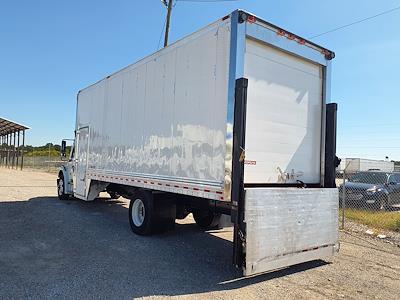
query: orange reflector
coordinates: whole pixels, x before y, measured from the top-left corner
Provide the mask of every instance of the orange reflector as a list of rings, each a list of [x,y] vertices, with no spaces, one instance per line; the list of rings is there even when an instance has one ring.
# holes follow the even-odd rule
[[[285,36],[286,32],[284,30],[280,29],[277,31],[277,34],[281,36]]]
[[[255,16],[249,15],[247,19],[248,22],[251,23],[255,23],[256,19]]]

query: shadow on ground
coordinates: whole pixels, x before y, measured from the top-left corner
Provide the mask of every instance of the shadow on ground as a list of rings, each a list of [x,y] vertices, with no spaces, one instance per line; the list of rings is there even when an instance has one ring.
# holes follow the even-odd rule
[[[325,264],[321,261],[302,264],[279,271],[251,278],[243,279],[240,272],[231,265],[232,246],[231,242],[201,231],[195,224],[177,224],[174,231],[149,237],[136,236],[130,231],[125,201],[99,199],[93,202],[85,202],[73,200],[61,201],[53,197],[37,197],[28,201],[10,202],[0,202],[0,298],[41,297],[96,298],[129,298],[156,295],[183,295],[235,289],[286,275],[304,271]]]

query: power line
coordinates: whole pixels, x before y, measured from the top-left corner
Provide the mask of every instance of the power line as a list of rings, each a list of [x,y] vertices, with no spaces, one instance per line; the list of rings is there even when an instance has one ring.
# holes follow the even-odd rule
[[[367,17],[363,19],[358,20],[348,24],[335,28],[319,34],[310,37],[307,39],[313,39],[329,33],[337,31],[341,29],[346,28],[359,23],[364,22],[371,19],[393,12],[400,9],[400,6],[393,8],[382,12],[372,16]]]

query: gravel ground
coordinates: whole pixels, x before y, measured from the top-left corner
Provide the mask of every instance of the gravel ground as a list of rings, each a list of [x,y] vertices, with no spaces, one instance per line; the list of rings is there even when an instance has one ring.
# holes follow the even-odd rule
[[[349,219],[347,219],[346,218],[344,227],[346,232],[350,234],[363,235],[365,235],[368,230],[369,232],[370,238],[381,239],[377,236],[381,235],[385,236],[385,238],[381,240],[386,243],[390,243],[397,246],[398,247],[400,247],[400,232],[396,231],[392,231],[380,229],[376,229],[366,225],[358,223]]]
[[[55,196],[55,174],[15,171],[0,168],[0,299],[21,298],[110,298],[127,299],[144,297],[152,299],[169,296],[181,298],[251,299],[256,298],[274,299],[278,298],[301,299],[400,299],[400,247],[356,232],[341,232],[341,252],[329,262],[318,261],[299,265],[275,272],[245,279],[231,266],[231,230],[227,229],[211,232],[201,232],[190,217],[178,223],[174,231],[150,237],[140,237],[131,233],[128,222],[126,200],[113,201],[101,199],[88,203],[76,200],[60,201]]]

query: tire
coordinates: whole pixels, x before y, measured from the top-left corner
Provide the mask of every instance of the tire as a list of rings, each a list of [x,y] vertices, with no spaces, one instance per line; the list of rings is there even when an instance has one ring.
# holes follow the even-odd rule
[[[65,193],[65,184],[64,177],[62,173],[59,173],[59,178],[57,180],[57,190],[58,198],[61,200],[67,200],[69,199],[69,195]]]
[[[154,218],[154,202],[153,197],[151,192],[139,190],[134,195],[130,201],[129,210],[129,218],[130,226],[132,230],[135,234],[142,235],[149,235],[152,233],[155,221]]]
[[[196,223],[200,228],[205,229],[214,229],[218,227],[219,225],[221,214],[215,213],[211,211],[207,210],[198,210],[193,212],[193,216]]]

